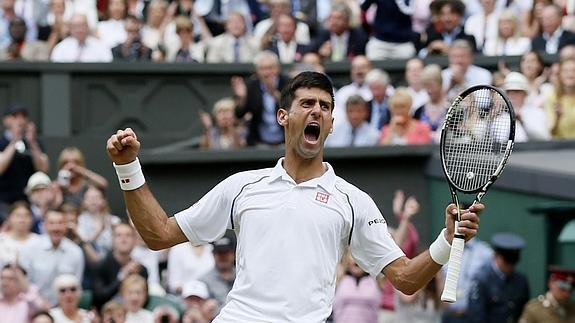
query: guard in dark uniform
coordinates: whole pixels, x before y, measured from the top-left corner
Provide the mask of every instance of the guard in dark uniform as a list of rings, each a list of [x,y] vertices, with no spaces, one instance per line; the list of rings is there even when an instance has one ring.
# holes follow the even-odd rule
[[[529,299],[529,287],[526,277],[514,269],[520,258],[520,251],[525,245],[524,240],[516,234],[510,233],[497,233],[492,238],[491,242],[495,253],[492,261],[482,267],[473,280],[469,296],[468,317],[470,323],[509,323],[518,322],[524,306]]]
[[[536,298],[529,301],[525,307],[521,317],[520,323],[570,323],[575,322],[575,302],[570,298],[575,282],[575,269],[568,269],[553,266],[549,268],[550,276],[548,282],[548,290],[544,295],[540,295]]]

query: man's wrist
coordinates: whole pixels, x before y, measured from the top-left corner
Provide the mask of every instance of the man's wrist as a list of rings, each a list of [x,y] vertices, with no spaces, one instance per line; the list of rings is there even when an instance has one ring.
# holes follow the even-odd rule
[[[433,261],[441,265],[445,265],[448,262],[451,249],[451,246],[445,236],[446,229],[443,229],[438,236],[434,242],[430,245],[429,250],[430,255]]]
[[[140,163],[138,157],[135,160],[127,164],[119,165],[115,163],[113,164],[117,174],[121,189],[125,191],[135,190],[145,184],[145,178],[142,171]]]

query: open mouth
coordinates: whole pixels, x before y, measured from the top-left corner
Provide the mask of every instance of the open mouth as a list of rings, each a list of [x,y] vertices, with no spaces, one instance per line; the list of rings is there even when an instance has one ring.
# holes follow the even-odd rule
[[[304,134],[306,141],[311,142],[315,142],[319,139],[320,133],[320,128],[318,124],[316,124],[312,123],[307,125],[304,130]]]

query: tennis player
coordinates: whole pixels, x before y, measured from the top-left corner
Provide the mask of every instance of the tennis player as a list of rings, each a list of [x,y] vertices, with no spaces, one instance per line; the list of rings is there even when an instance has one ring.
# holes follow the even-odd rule
[[[323,73],[303,72],[295,77],[282,91],[280,107],[277,112],[277,122],[285,128],[285,156],[272,168],[237,173],[224,180],[193,205],[169,218],[147,186],[137,157],[141,145],[133,129],[120,130],[107,141],[107,152],[116,169],[129,213],[136,227],[150,248],[163,249],[189,240],[194,245],[209,243],[224,235],[226,229],[233,229],[238,237],[236,266],[237,278],[224,306],[215,322],[221,323],[288,322],[324,322],[330,315],[334,296],[336,279],[336,267],[347,245],[351,248],[352,256],[362,269],[373,276],[384,274],[402,293],[411,294],[426,285],[448,259],[450,250],[450,242],[453,238],[455,206],[451,204],[446,209],[445,220],[446,226],[428,250],[412,259],[407,258],[389,234],[386,221],[372,199],[365,193],[336,175],[332,166],[323,161],[324,142],[332,129],[333,95],[331,82]],[[464,210],[458,229],[468,240],[476,235],[479,222],[478,214],[484,205],[478,204],[469,210]]]

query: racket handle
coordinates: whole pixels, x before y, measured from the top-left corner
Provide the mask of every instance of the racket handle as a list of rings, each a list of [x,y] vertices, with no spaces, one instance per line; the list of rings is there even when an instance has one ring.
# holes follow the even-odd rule
[[[441,298],[442,301],[449,302],[451,303],[456,301],[457,288],[461,266],[461,262],[464,248],[464,238],[456,236],[453,240],[452,243],[448,265],[448,270],[444,288]]]

